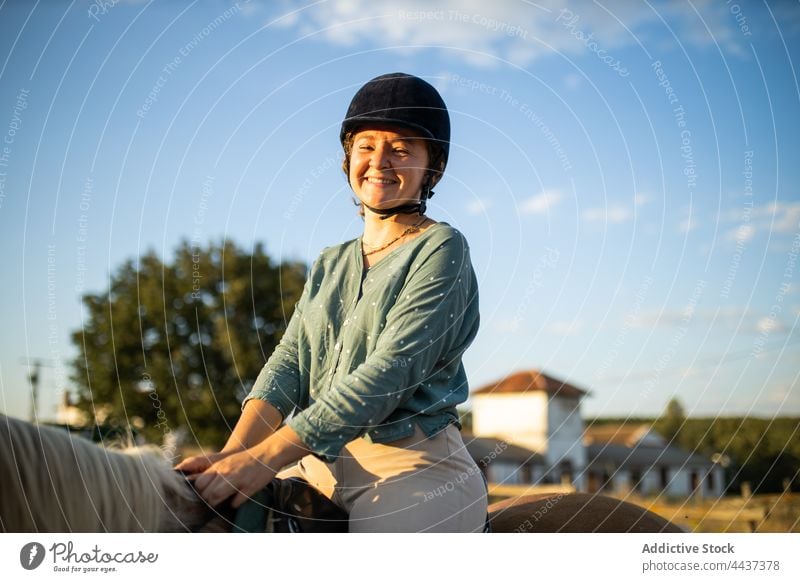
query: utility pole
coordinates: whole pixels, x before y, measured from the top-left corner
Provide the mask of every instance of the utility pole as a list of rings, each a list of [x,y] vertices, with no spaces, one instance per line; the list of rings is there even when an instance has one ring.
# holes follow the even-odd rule
[[[53,368],[57,366],[50,360],[39,358],[21,358],[20,363],[29,367],[30,371],[28,376],[31,387],[30,418],[30,422],[36,422],[38,418],[38,392],[41,373],[41,368],[46,367]]]

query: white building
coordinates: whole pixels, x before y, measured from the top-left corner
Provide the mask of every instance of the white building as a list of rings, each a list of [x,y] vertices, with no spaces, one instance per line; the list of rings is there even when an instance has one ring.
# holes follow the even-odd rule
[[[713,497],[722,495],[725,488],[723,468],[702,456],[670,445],[646,425],[607,425],[586,427],[580,411],[581,400],[589,392],[535,370],[512,374],[473,392],[472,421],[474,437],[468,445],[471,454],[479,462],[489,482],[511,484],[555,484],[569,482],[579,491],[617,493],[663,494],[681,496],[696,494]]]
[[[468,451],[480,468],[489,483],[501,483],[505,485],[516,485],[531,484],[539,481],[544,472],[546,464],[542,456],[527,448],[510,444],[504,439],[488,437],[478,437],[470,433],[463,433],[462,437]]]
[[[646,424],[589,426],[585,432],[584,438],[588,459],[586,471],[586,490],[590,492],[601,491],[622,494],[630,492],[646,495],[659,494],[684,497],[692,494],[709,497],[720,497],[724,492],[725,488],[723,467],[698,454],[669,444]]]
[[[472,420],[475,437],[493,437],[514,446],[522,447],[539,456],[540,462],[532,463],[529,479],[526,475],[514,476],[510,482],[521,483],[560,483],[567,479],[579,490],[583,488],[583,472],[587,462],[586,451],[582,443],[584,427],[580,409],[580,401],[588,392],[536,371],[528,371],[513,374],[473,392]],[[513,464],[500,456],[492,463]],[[493,481],[491,473],[487,471],[487,476]],[[509,473],[514,475],[513,471],[505,469]]]

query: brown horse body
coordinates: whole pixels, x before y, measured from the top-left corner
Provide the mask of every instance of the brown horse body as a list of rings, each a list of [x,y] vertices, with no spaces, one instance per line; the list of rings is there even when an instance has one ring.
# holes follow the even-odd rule
[[[678,533],[682,531],[679,527],[656,514],[637,505],[603,495],[579,493],[567,493],[565,494],[551,494],[529,495],[508,499],[492,504],[489,508],[489,518],[493,531],[515,533],[658,533]]]
[[[0,532],[66,532],[193,531],[231,531],[231,516],[209,508],[196,495],[182,476],[169,469],[165,462],[153,454],[134,454],[103,449],[59,429],[39,426],[0,415]],[[633,504],[600,495],[571,494],[528,495],[499,502],[488,507],[492,531],[500,533],[607,532],[681,532],[679,528],[655,514]]]

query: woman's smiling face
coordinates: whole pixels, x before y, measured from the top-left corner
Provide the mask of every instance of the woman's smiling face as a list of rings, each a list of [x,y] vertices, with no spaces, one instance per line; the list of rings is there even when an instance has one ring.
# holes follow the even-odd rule
[[[399,129],[367,129],[356,133],[353,138],[349,168],[349,181],[354,192],[361,202],[370,207],[384,209],[417,202],[428,167],[429,157],[426,142],[411,131]]]

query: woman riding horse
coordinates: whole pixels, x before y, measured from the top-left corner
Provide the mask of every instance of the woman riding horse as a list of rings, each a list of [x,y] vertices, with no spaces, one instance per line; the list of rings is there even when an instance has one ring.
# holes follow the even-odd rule
[[[267,362],[245,402],[242,415],[225,447],[217,454],[189,458],[176,468],[194,474],[196,490],[213,506],[231,497],[235,507],[266,486],[284,466],[300,461],[279,476],[301,476],[350,515],[350,532],[411,531],[472,532],[484,529],[488,495],[483,477],[462,442],[456,406],[467,400],[468,388],[462,357],[477,333],[479,323],[477,283],[464,234],[447,224],[426,216],[426,203],[443,174],[449,155],[450,119],[441,95],[423,79],[398,72],[373,78],[355,94],[341,127],[340,138],[344,151],[344,169],[365,221],[361,237],[323,250],[315,262],[281,342]],[[447,483],[447,495],[430,494]]]
[[[278,477],[300,477],[349,514],[349,531],[482,531],[487,516],[487,495],[483,477],[461,441],[456,407],[468,397],[462,355],[478,332],[478,287],[464,236],[449,225],[426,217],[426,203],[446,166],[449,150],[450,122],[445,104],[434,88],[418,77],[397,73],[374,78],[355,94],[341,129],[345,171],[365,218],[362,237],[324,250],[315,262],[284,336],[260,374],[227,445],[218,454],[188,458],[177,467],[192,479],[204,502],[178,473],[152,454],[125,454],[105,449],[58,429],[38,426],[0,415],[0,532],[230,531],[239,518],[228,510],[263,492],[281,467],[300,461]],[[561,496],[529,496],[493,505],[488,512],[494,532],[592,531],[679,531],[672,524],[640,507],[602,496],[570,494]]]

